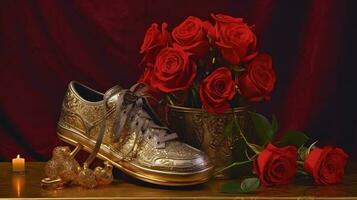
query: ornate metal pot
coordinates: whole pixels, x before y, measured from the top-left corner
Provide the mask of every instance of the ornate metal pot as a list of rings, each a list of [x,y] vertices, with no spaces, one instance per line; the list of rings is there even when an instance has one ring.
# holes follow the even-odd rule
[[[232,133],[232,137],[228,137],[224,135],[225,128],[234,118],[232,111],[222,114],[208,113],[202,109],[175,106],[169,105],[167,116],[167,120],[170,128],[178,134],[180,139],[190,145],[204,151],[208,155],[215,166],[215,170],[217,171],[233,162],[233,157],[232,153],[234,142],[240,139],[238,133]],[[250,120],[248,111],[252,108],[248,106],[249,107],[240,107],[234,108],[234,112],[239,122],[242,131],[246,134],[251,132]],[[230,178],[234,175],[232,170],[221,173],[215,175],[216,178]]]

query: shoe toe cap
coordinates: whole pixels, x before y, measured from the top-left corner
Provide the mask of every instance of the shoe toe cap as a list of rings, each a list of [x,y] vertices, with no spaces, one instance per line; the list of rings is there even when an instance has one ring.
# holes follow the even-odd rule
[[[176,144],[176,148],[174,148],[165,155],[167,156],[160,156],[155,159],[154,164],[159,167],[166,167],[170,170],[175,169],[173,170],[190,172],[200,171],[212,167],[211,163],[209,159],[205,153],[197,149],[186,144],[180,143]]]

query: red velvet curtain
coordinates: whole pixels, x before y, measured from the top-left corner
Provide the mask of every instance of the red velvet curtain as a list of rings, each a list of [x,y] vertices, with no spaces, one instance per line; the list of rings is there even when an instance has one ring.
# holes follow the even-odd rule
[[[349,22],[346,1],[318,0],[292,1],[258,0],[217,0],[211,1],[199,0],[195,1],[183,0],[172,1],[144,0],[137,1],[111,0],[83,0],[63,1],[47,0],[37,1],[5,0],[0,2],[0,140],[0,160],[8,160],[18,153],[31,160],[45,160],[49,158],[52,148],[59,143],[55,133],[57,120],[60,112],[62,97],[70,80],[76,80],[102,91],[118,83],[126,87],[134,83],[141,73],[137,66],[140,60],[138,50],[146,30],[152,22],[168,22],[170,30],[190,14],[207,20],[211,13],[223,13],[238,17],[244,17],[249,24],[253,25],[259,41],[259,49],[272,54],[278,79],[271,101],[262,103],[259,108],[263,113],[277,113],[280,122],[281,134],[286,130],[293,129],[306,130],[311,137],[319,137],[323,143],[330,143],[345,146],[351,154],[355,151],[356,137],[356,118],[341,118],[337,115],[345,115],[344,107],[339,103],[344,102],[345,92],[339,93],[339,73],[345,73],[349,70],[341,70],[341,65],[349,65],[347,61],[342,61],[346,53]],[[343,91],[350,89],[342,81]],[[350,139],[341,139],[341,134]],[[346,129],[346,119],[350,123]],[[344,130],[349,133],[340,133]]]

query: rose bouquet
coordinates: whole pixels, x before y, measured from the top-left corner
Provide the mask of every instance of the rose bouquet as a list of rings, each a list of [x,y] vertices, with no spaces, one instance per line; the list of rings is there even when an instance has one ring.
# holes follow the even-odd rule
[[[257,40],[251,26],[247,25],[242,19],[220,14],[211,14],[214,23],[190,16],[169,32],[166,22],[160,26],[154,22],[146,32],[144,41],[140,49],[143,58],[140,65],[144,71],[139,81],[148,85],[151,95],[157,98],[162,104],[172,104],[204,109],[207,113],[226,113],[232,111],[234,107],[270,99],[270,95],[274,87],[276,79],[271,56],[257,51]],[[347,157],[346,153],[342,149],[329,146],[320,149],[314,145],[304,133],[297,131],[289,131],[279,140],[274,140],[274,136],[278,129],[278,123],[274,115],[271,122],[265,117],[255,112],[248,112],[255,129],[255,137],[247,137],[242,128],[237,116],[232,112],[234,117],[225,127],[224,133],[225,137],[232,137],[232,133],[236,133],[242,138],[235,143],[234,148],[236,160],[218,171],[219,172],[235,167],[245,165],[249,167],[248,172],[243,176],[253,176],[245,179],[240,183],[235,182],[224,184],[221,189],[222,192],[251,192],[258,188],[260,184],[267,186],[281,185],[290,183],[296,174],[311,175],[316,184],[333,184],[339,182],[343,175]]]
[[[209,112],[222,113],[247,101],[254,102],[270,99],[270,94],[273,89],[276,80],[275,73],[272,67],[272,59],[268,54],[260,53],[256,50],[257,42],[256,37],[251,28],[241,19],[219,14],[212,14],[215,24],[191,16],[173,29],[171,33],[167,30],[167,23],[162,23],[160,30],[158,24],[152,24],[146,33],[140,52],[144,55],[140,65],[145,69],[140,81],[148,85],[153,93],[162,97],[170,103],[192,107],[203,108]]]

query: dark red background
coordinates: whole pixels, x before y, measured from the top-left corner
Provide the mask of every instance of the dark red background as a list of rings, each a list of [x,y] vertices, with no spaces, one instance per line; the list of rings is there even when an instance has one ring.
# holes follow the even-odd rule
[[[116,1],[90,0],[57,1],[49,0],[38,1],[2,0],[0,4],[0,146],[0,161],[8,160],[18,153],[31,160],[48,160],[52,148],[59,143],[55,133],[55,127],[60,113],[62,97],[70,80],[77,80],[103,91],[118,83],[127,87],[136,81],[140,73],[138,66],[140,58],[138,51],[145,31],[152,22],[167,22],[170,29],[190,15],[208,19],[211,12],[228,14],[238,17],[244,17],[249,24],[254,25],[259,41],[259,49],[272,55],[278,79],[271,101],[263,103],[258,107],[262,113],[277,113],[282,131],[293,129],[305,130],[312,138],[320,139],[320,145],[328,143],[341,146],[354,156],[357,152],[356,99],[354,95],[356,83],[354,72],[355,48],[352,43],[355,33],[353,21],[353,7],[348,1],[318,0],[292,1],[256,0],[209,0],[190,1],[186,0],[142,0]]]

